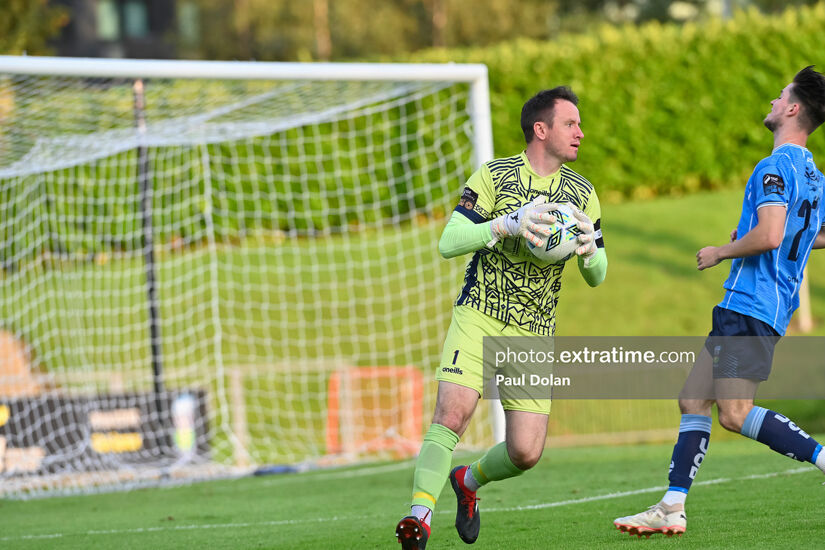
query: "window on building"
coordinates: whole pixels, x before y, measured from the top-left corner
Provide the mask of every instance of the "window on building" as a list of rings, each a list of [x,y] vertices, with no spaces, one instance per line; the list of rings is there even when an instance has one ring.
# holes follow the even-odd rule
[[[191,1],[178,2],[178,25],[179,35],[183,44],[190,45],[198,44],[200,31],[199,26],[199,12],[198,7],[195,2]]]
[[[97,30],[97,35],[100,40],[115,41],[120,38],[120,20],[118,6],[116,0],[98,0],[96,8]]]
[[[127,0],[124,5],[124,27],[125,35],[130,38],[139,38],[148,36],[150,31],[149,27],[148,12],[146,3],[141,0]]]

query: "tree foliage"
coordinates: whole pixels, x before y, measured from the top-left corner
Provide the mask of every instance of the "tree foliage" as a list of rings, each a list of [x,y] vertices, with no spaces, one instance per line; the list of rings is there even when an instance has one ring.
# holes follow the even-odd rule
[[[198,7],[200,36],[196,44],[181,45],[181,56],[209,59],[251,59],[273,61],[295,61],[369,59],[383,55],[397,55],[429,48],[447,48],[485,46],[512,39],[552,39],[563,33],[596,30],[602,23],[637,24],[649,21],[684,22],[725,15],[749,6],[768,12],[780,11],[789,5],[812,4],[814,0],[380,0],[242,0],[178,0]]]
[[[68,21],[68,15],[62,8],[50,6],[47,0],[4,0],[0,20],[0,52],[6,55],[18,55],[25,54],[34,55],[51,53],[48,43],[49,39],[55,36]]]
[[[285,0],[238,0],[232,5],[220,0],[189,0],[197,3],[199,11],[201,43],[198,47],[182,50],[185,56],[214,59],[298,60],[347,59],[380,55],[395,55],[431,47],[456,47],[491,44],[514,37],[547,38],[558,10],[559,0],[522,0],[515,2],[496,0],[369,0],[311,0],[300,2]],[[324,36],[328,36],[329,48],[323,48]]]

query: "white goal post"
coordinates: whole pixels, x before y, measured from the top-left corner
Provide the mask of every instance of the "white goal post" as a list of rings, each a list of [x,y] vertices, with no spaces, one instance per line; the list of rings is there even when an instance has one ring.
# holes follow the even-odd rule
[[[379,456],[408,456],[415,451],[434,399],[432,376],[465,263],[439,259],[435,243],[467,177],[493,154],[486,66],[454,64],[337,64],[77,59],[0,56],[0,498],[115,488],[232,474],[271,464],[279,471]],[[489,419],[485,411],[461,441],[471,446],[490,444]]]
[[[474,131],[471,137],[475,154],[475,164],[479,165],[493,158],[493,147],[487,67],[482,64],[454,64],[330,63],[192,61],[11,56],[0,56],[0,74],[111,79],[115,78],[134,79],[147,78],[170,79],[296,81],[453,82],[467,83],[471,86],[468,110],[473,122]]]

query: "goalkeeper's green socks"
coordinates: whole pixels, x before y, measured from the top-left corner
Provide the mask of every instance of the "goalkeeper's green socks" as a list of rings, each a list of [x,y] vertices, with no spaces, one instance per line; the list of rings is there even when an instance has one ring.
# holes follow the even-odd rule
[[[502,442],[489,449],[487,453],[479,460],[471,464],[465,475],[464,484],[469,490],[474,491],[491,481],[496,481],[518,476],[524,473],[524,471],[515,466],[512,462],[507,451],[506,442]]]
[[[459,440],[459,436],[441,424],[432,424],[425,436],[415,467],[412,501],[412,515],[429,525],[436,502],[449,475],[453,451]],[[506,444],[502,442],[490,448],[486,454],[467,468],[463,483],[469,490],[474,491],[491,481],[496,481],[518,476],[525,472],[513,464],[507,452]]]
[[[415,468],[412,501],[412,514],[428,525],[429,525],[437,499],[441,492],[450,472],[453,451],[459,440],[459,436],[447,427],[432,423],[424,438]]]

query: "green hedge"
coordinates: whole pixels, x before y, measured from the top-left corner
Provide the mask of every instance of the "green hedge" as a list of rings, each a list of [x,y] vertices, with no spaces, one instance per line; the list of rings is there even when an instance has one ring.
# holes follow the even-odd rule
[[[771,134],[761,126],[771,101],[802,67],[814,63],[825,71],[825,51],[822,30],[825,26],[825,3],[814,7],[788,10],[780,15],[763,15],[755,10],[739,13],[728,22],[716,21],[683,25],[651,23],[640,26],[604,27],[594,34],[562,36],[551,42],[522,40],[484,49],[427,51],[404,60],[419,62],[485,63],[489,69],[495,152],[504,157],[524,148],[518,117],[524,101],[538,90],[562,84],[570,85],[579,96],[585,139],[575,168],[594,182],[606,198],[636,197],[687,192],[743,183],[758,160],[768,155],[772,146]],[[809,144],[813,151],[822,148],[822,130],[818,131]]]
[[[604,27],[589,35],[564,35],[551,42],[520,40],[485,49],[433,50],[409,57],[404,61],[485,63],[489,68],[496,154],[509,156],[524,148],[518,117],[524,100],[540,89],[568,83],[580,96],[585,140],[575,168],[596,184],[603,201],[742,185],[755,163],[770,152],[771,136],[761,123],[773,99],[801,66],[822,62],[821,29],[825,28],[825,4],[768,17],[755,11],[738,13],[732,20],[683,25],[650,23],[642,26]],[[308,131],[320,139],[306,139],[293,129],[232,144],[212,143],[196,150],[151,148],[156,241],[195,243],[203,240],[209,216],[221,241],[278,230],[306,234],[440,215],[450,210],[456,190],[471,171],[469,142],[448,138],[466,130],[466,118],[452,110],[464,87],[460,84],[382,112],[366,111],[354,119],[319,125]],[[135,151],[131,150],[39,177],[0,179],[0,261],[5,270],[46,252],[75,256],[99,252],[140,250],[141,234]],[[101,80],[64,85],[45,79],[0,79],[0,100],[13,108],[0,139],[0,151],[5,161],[17,160],[42,135],[131,128],[134,123],[130,82]],[[266,82],[193,82],[178,80],[169,88],[150,81],[147,86],[147,117],[150,122],[172,116],[201,114],[204,106],[220,106],[268,90]],[[298,91],[250,107],[266,117],[280,103],[306,100]],[[37,214],[47,214],[48,226],[30,224]],[[814,152],[822,146],[821,130],[809,143]],[[213,180],[207,193],[207,169]]]

